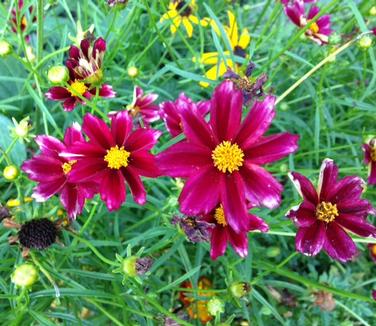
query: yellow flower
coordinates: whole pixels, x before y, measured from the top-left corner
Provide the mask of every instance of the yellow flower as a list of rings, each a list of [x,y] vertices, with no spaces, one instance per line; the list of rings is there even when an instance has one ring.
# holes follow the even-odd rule
[[[206,19],[199,20],[198,17],[193,14],[197,7],[196,0],[191,0],[189,4],[183,0],[172,0],[169,4],[167,12],[161,17],[160,22],[166,21],[167,20],[171,22],[170,29],[172,34],[176,33],[178,28],[183,24],[189,38],[193,36],[193,25],[191,24],[206,26],[208,25],[208,20]]]
[[[211,80],[215,80],[224,75],[228,68],[232,70],[236,73],[238,73],[239,68],[237,64],[231,59],[231,55],[234,55],[245,58],[246,56],[246,49],[250,42],[250,36],[248,30],[244,27],[239,37],[239,35],[237,22],[234,14],[228,10],[229,26],[224,26],[225,33],[231,46],[231,51],[223,51],[224,57],[221,57],[218,52],[207,52],[202,55],[199,61],[201,64],[213,66],[205,73],[205,77]],[[220,36],[220,32],[219,28],[215,22],[211,20],[211,25],[216,33]],[[208,87],[210,83],[204,82],[200,82],[201,87]],[[197,58],[193,58],[193,62],[197,62]]]

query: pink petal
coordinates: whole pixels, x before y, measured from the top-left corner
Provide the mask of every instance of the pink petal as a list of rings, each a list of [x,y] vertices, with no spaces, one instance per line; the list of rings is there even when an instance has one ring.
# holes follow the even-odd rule
[[[187,215],[191,214],[194,215],[210,213],[219,202],[220,192],[221,187],[223,187],[222,182],[222,175],[212,167],[208,167],[202,169],[188,179],[183,189],[179,198],[179,202],[181,206],[181,211]]]
[[[22,166],[22,170],[26,173],[31,180],[41,182],[52,182],[58,180],[62,178],[65,179],[65,176],[63,172],[62,166],[63,162],[55,157],[43,155],[39,155],[34,157],[31,159],[24,162]]]
[[[244,120],[238,133],[234,142],[238,144],[244,149],[246,149],[258,140],[268,129],[271,123],[275,116],[275,102],[276,98],[273,96],[266,96],[263,101],[256,101],[248,114]]]
[[[59,140],[54,137],[45,135],[38,135],[35,139],[36,142],[39,146],[42,153],[48,156],[58,156],[58,154],[64,150],[65,150],[65,145]]]
[[[305,201],[302,204],[297,207],[292,208],[288,213],[287,216],[292,219],[295,224],[299,227],[303,227],[305,228],[310,226],[316,222],[317,221],[316,216],[316,206],[312,205],[312,203]]]
[[[32,198],[33,197],[37,202],[43,202],[47,200],[54,195],[60,192],[63,187],[64,187],[66,183],[66,179],[67,178],[63,177],[50,182],[44,182],[37,185],[33,190]]]
[[[47,99],[56,101],[61,100],[65,100],[72,97],[71,93],[66,89],[66,88],[57,86],[49,89],[47,93],[45,93],[45,95]]]
[[[325,159],[321,165],[319,178],[318,185],[318,190],[320,201],[330,201],[335,192],[333,191],[337,188],[336,185],[338,174],[338,169],[333,160],[329,159]]]
[[[220,256],[224,255],[227,245],[228,235],[225,229],[226,228],[220,227],[222,226],[218,226],[213,229],[211,237],[211,246],[210,255],[212,260],[215,260]]]
[[[271,174],[261,167],[253,164],[247,164],[242,168],[240,173],[244,181],[245,186],[246,198],[252,203],[257,206],[263,206],[268,207],[270,210],[279,206],[281,201],[281,195],[283,188],[282,186]]]
[[[127,168],[122,170],[125,178],[130,188],[133,198],[136,203],[140,205],[144,205],[146,202],[146,192],[143,184],[139,176],[136,171],[136,170],[129,166]]]
[[[342,201],[355,200],[360,198],[364,190],[365,183],[360,177],[354,176],[347,176],[339,181],[338,183],[333,186],[333,189],[330,189],[330,193],[325,198],[329,201],[336,202],[338,203]]]
[[[62,204],[66,210],[70,219],[76,219],[77,215],[81,214],[84,206],[85,200],[85,196],[81,193],[79,191],[79,187],[73,184],[67,183],[60,195],[60,199]]]
[[[245,197],[245,187],[242,178],[238,172],[234,172],[230,175],[224,175],[224,184],[221,186],[218,184],[213,185],[221,189],[221,201],[223,205],[225,217],[228,224],[234,231],[238,233],[242,231],[247,231],[247,227],[248,211],[246,204]]]
[[[90,140],[90,142],[99,146],[106,149],[110,149],[111,147],[115,146],[115,142],[113,137],[109,128],[105,122],[99,118],[89,113],[86,113],[83,120],[83,130]]]
[[[113,211],[119,209],[126,198],[126,191],[124,179],[122,174],[120,170],[108,169],[104,175],[101,183],[100,190],[101,199],[105,202],[107,207],[109,211]]]
[[[369,223],[364,219],[358,216],[351,215],[347,214],[343,214],[341,213],[335,220],[336,224],[337,223],[346,229],[360,236],[365,237],[376,237],[376,229],[373,225]]]
[[[81,131],[81,127],[78,123],[74,123],[72,126],[66,129],[64,137],[64,142],[66,146],[70,146],[74,144],[76,142],[84,142],[85,140],[83,136]]]
[[[193,174],[198,172],[201,167],[208,166],[212,166],[211,152],[208,148],[182,141],[172,146],[158,155],[157,157],[158,163],[163,174],[174,177],[187,177]]]
[[[160,130],[141,128],[139,128],[130,134],[125,144],[125,148],[132,153],[133,152],[138,151],[151,150],[156,143],[161,134]]]
[[[74,110],[75,107],[77,103],[77,99],[75,97],[71,97],[67,99],[63,102],[63,107],[65,111],[69,112],[73,110]]]
[[[113,90],[112,86],[105,84],[103,84],[100,89],[99,92],[99,96],[105,98],[114,98],[116,96],[116,92],[114,91]]]
[[[310,20],[312,19],[319,13],[320,9],[316,6],[315,6],[311,8],[308,15],[308,19]]]
[[[79,60],[80,52],[80,51],[77,47],[72,45],[69,50],[69,57],[75,59],[75,60]]]
[[[89,181],[96,180],[100,180],[102,176],[103,172],[107,170],[107,166],[106,162],[102,159],[96,158],[84,158],[79,160],[74,164],[72,169],[68,175],[69,182],[73,183]]]
[[[376,183],[376,161],[373,161],[370,166],[370,171],[368,179],[368,183],[371,185],[375,185]]]
[[[231,227],[227,227],[229,237],[229,241],[237,254],[241,257],[244,258],[248,255],[248,239],[247,232],[243,232],[237,233],[234,232]]]
[[[318,203],[318,197],[317,192],[315,188],[309,179],[304,176],[303,175],[296,172],[293,172],[289,174],[290,178],[301,197],[313,204],[315,207]]]
[[[215,90],[213,94],[212,100],[210,120],[210,125],[219,142],[226,140],[233,140],[239,128],[242,114],[243,96],[241,91],[237,89],[232,81],[226,80],[219,85]]]
[[[159,176],[161,173],[157,164],[156,159],[152,154],[146,151],[136,151],[138,152],[133,152],[130,157],[130,161],[129,166],[131,166],[137,173],[138,174],[143,176],[155,178]]]
[[[314,256],[318,254],[321,250],[324,244],[326,238],[325,233],[325,224],[321,222],[317,222],[308,227],[303,227],[299,228],[298,232],[297,232],[295,241],[296,243],[296,250],[306,255],[310,256]]]
[[[324,245],[324,249],[328,254],[331,257],[342,262],[345,262],[352,259],[356,255],[357,251],[356,245],[351,238],[337,223],[333,222],[328,224],[326,235],[327,233],[327,238]]]
[[[127,139],[132,130],[133,126],[132,119],[128,113],[127,111],[121,111],[111,117],[111,130],[113,138],[118,146],[124,146]]]
[[[94,42],[93,51],[93,57],[96,58],[97,52],[98,50],[99,54],[101,52],[105,52],[106,50],[106,41],[101,37],[100,37]]]
[[[85,57],[88,58],[88,52],[90,45],[90,41],[89,39],[85,39],[81,41],[80,46],[81,49]]]
[[[248,147],[245,153],[246,160],[252,163],[261,165],[262,164],[270,163],[279,160],[296,151],[298,147],[299,136],[287,133],[282,133],[280,134],[275,134],[271,136],[264,137],[257,142]]]
[[[258,230],[262,232],[267,232],[269,231],[269,227],[267,223],[263,220],[257,216],[250,214],[248,214],[248,218],[247,222],[248,226],[247,225],[247,230],[250,231]]]

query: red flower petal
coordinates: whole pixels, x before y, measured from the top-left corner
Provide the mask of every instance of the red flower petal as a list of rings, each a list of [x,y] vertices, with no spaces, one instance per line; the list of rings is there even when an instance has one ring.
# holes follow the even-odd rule
[[[227,227],[229,237],[229,241],[237,254],[241,257],[243,258],[247,256],[248,254],[248,237],[247,232],[236,233],[233,231],[231,227]]]
[[[99,90],[99,96],[105,98],[114,98],[116,96],[116,92],[113,90],[112,86],[111,86],[107,84],[103,84]]]
[[[94,42],[93,51],[93,57],[96,58],[97,51],[100,52],[105,52],[106,50],[106,41],[101,37],[100,37]]]
[[[34,181],[43,182],[53,182],[61,178],[65,179],[65,176],[63,172],[62,166],[63,162],[58,159],[58,158],[50,156],[43,155],[39,155],[34,157],[31,159],[24,162],[22,166],[22,170],[27,173],[29,178]]]
[[[302,204],[297,207],[292,208],[288,213],[287,216],[292,219],[295,224],[299,227],[308,227],[315,223],[317,220],[315,215],[316,207],[312,203],[305,201]]]
[[[113,211],[119,209],[126,198],[126,191],[124,179],[122,174],[120,170],[108,169],[104,175],[101,182],[100,191],[101,199],[105,202],[107,207],[109,211]]]
[[[73,110],[74,110],[75,107],[77,103],[77,99],[75,97],[71,97],[67,99],[66,99],[63,104],[63,106],[64,110],[69,112]],[[84,104],[83,102],[82,104]]]
[[[54,195],[60,192],[63,187],[64,187],[66,183],[66,179],[67,178],[63,177],[51,182],[44,182],[37,185],[33,190],[32,198],[33,197],[38,202],[43,202],[47,200]]]
[[[228,235],[226,231],[223,227],[219,226],[218,226],[213,229],[211,237],[211,246],[210,255],[212,260],[214,260],[221,256],[225,253],[227,245]]]
[[[320,202],[323,201],[330,201],[334,192],[337,187],[336,186],[338,174],[338,168],[334,162],[330,159],[325,159],[321,165],[319,178],[318,185],[318,193],[320,198]]]
[[[314,208],[318,203],[318,197],[317,192],[310,180],[301,174],[294,172],[293,172],[289,174],[290,178],[301,197],[308,201],[314,205]]]
[[[122,170],[125,178],[130,188],[133,198],[136,203],[140,205],[144,205],[146,202],[146,192],[143,184],[139,176],[135,170],[129,166],[127,168]]]
[[[65,187],[63,189],[61,193],[60,198],[62,204],[66,210],[70,218],[74,219],[78,216],[77,215],[81,214],[85,202],[85,198],[84,194],[79,191],[79,187],[78,186],[73,184],[67,183]]]
[[[127,139],[133,128],[132,119],[126,111],[121,111],[113,116],[112,115],[111,124],[111,130],[113,138],[118,146],[124,146],[125,143]]]
[[[73,126],[66,129],[64,137],[64,142],[66,146],[70,146],[72,145],[76,142],[84,142],[85,140],[81,132],[81,126],[77,123],[75,123],[72,125]]]
[[[360,177],[354,176],[347,176],[339,181],[336,185],[333,185],[333,187],[326,196],[326,200],[339,203],[342,201],[353,200],[360,197],[364,190],[365,183]]]
[[[363,237],[370,237],[368,236],[376,237],[376,229],[373,225],[369,223],[364,219],[357,216],[346,214],[342,214],[342,213],[335,219],[335,223],[337,223],[346,229],[347,229],[356,234]]]
[[[59,140],[54,137],[45,135],[38,135],[35,139],[36,142],[39,146],[42,153],[48,156],[58,156],[58,154],[64,150],[65,150],[65,145]]]
[[[240,125],[242,113],[243,97],[242,92],[236,88],[233,82],[229,80],[226,80],[219,85],[214,91],[211,103],[210,125],[219,142],[226,140],[232,141],[235,137],[238,131]]]
[[[72,95],[71,94],[66,88],[57,86],[49,89],[47,93],[45,95],[47,99],[56,101],[61,100],[65,100],[69,98],[71,98]]]
[[[68,175],[68,180],[73,183],[82,182],[92,180],[99,180],[103,175],[103,171],[107,171],[107,166],[106,162],[102,159],[98,158],[86,158],[78,160],[74,165],[72,169]]]
[[[129,135],[128,139],[127,139],[125,144],[125,148],[132,153],[138,151],[151,150],[156,143],[161,134],[162,133],[158,130],[142,128],[139,128]]]
[[[102,148],[109,149],[114,146],[115,146],[115,142],[109,128],[105,122],[99,118],[89,113],[84,115],[83,124],[83,130],[90,140],[90,142],[102,147]]]
[[[324,244],[326,238],[325,233],[325,224],[321,222],[317,222],[308,227],[303,227],[299,228],[298,233],[297,231],[295,242],[296,240],[296,247],[297,251],[301,252],[306,255],[310,256],[314,256],[318,254],[322,248]]]
[[[134,170],[140,175],[148,177],[156,178],[157,177],[161,174],[158,166],[156,162],[156,158],[150,153],[146,151],[136,151],[138,152],[133,152],[130,157],[130,161],[129,166]]]

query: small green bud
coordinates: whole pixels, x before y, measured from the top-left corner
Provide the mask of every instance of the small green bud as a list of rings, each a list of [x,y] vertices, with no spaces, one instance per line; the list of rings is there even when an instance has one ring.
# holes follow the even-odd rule
[[[15,180],[18,176],[19,175],[19,171],[17,167],[14,165],[9,165],[5,167],[3,171],[3,175],[6,180],[11,181]]]
[[[222,300],[217,297],[213,297],[208,301],[207,306],[208,311],[212,316],[216,316],[219,312],[219,314],[224,312],[224,304]]]
[[[125,275],[132,277],[135,277],[137,274],[136,267],[137,257],[135,256],[130,256],[132,257],[125,258],[122,263],[122,269]]]
[[[26,288],[30,287],[37,281],[38,275],[37,268],[36,270],[35,266],[28,263],[23,264],[16,267],[16,268],[11,277],[11,280],[16,286]]]
[[[133,66],[129,66],[131,67],[128,67],[127,72],[129,77],[134,78],[138,75],[139,71],[138,71],[137,67]]]
[[[280,105],[280,110],[285,111],[287,111],[289,109],[289,105],[285,102],[282,102]]]
[[[67,82],[69,78],[69,74],[68,69],[64,66],[54,66],[50,68],[48,72],[48,80],[54,84],[61,84]]]
[[[0,57],[4,57],[8,55],[12,52],[12,47],[10,43],[4,40],[0,40]]]
[[[370,39],[369,35],[368,37],[366,34],[365,36],[361,37],[359,41],[358,40],[358,44],[360,48],[365,50],[371,47],[373,42],[371,37]]]
[[[235,282],[237,283],[233,283],[230,287],[230,291],[232,295],[236,298],[241,298],[245,296],[251,291],[251,287],[249,283],[245,282]]]
[[[266,256],[270,258],[276,257],[280,255],[281,251],[279,247],[269,247],[266,252]]]
[[[371,8],[369,11],[369,14],[372,16],[376,16],[376,6],[374,6],[372,7]]]

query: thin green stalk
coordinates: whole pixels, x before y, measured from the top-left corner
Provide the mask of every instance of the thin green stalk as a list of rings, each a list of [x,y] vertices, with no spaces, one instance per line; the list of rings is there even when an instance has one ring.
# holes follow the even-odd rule
[[[40,62],[42,58],[43,46],[43,25],[44,19],[43,14],[44,4],[44,0],[38,0],[37,5],[37,60],[38,64]]]

